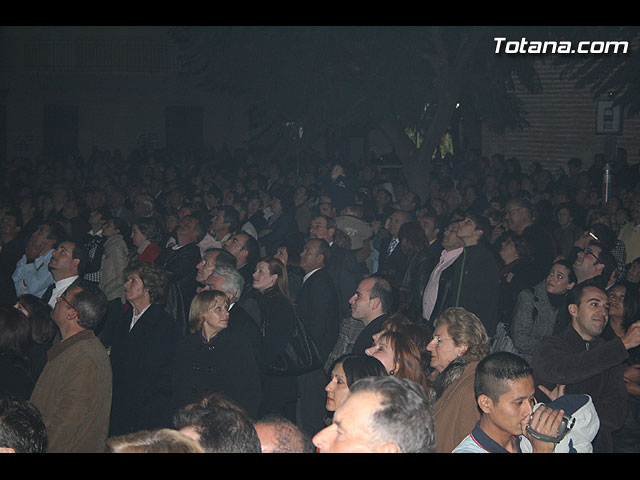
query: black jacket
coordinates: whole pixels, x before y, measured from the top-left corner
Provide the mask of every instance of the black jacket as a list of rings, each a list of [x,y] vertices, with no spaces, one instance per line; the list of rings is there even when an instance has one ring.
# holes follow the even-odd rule
[[[178,335],[174,318],[162,306],[152,304],[138,320],[130,332],[129,329],[133,308],[121,316],[114,327],[110,355],[113,379],[113,390],[111,416],[110,435],[118,435],[145,429],[152,429],[170,426],[171,371]]]
[[[495,335],[498,321],[499,287],[499,276],[497,263],[492,253],[482,243],[473,246],[465,247],[463,252],[447,270],[452,269],[452,276],[447,278],[450,282],[449,287],[443,291],[439,289],[438,298],[443,294],[441,311],[447,308],[456,306],[464,308],[477,316],[486,328],[489,337]]]
[[[181,339],[177,346],[173,371],[173,396],[172,405],[174,411],[190,403],[197,401],[206,393],[215,392],[224,394],[236,402],[247,411],[250,417],[255,418],[262,399],[261,378],[252,347],[248,339],[231,331],[227,328],[216,335],[210,342],[206,342],[200,332],[192,333]]]
[[[628,395],[623,377],[628,353],[620,339],[616,337],[610,340],[604,340],[601,336],[590,342],[586,342],[570,324],[566,329],[556,335],[547,337],[539,342],[534,351],[531,363],[536,384],[552,389],[558,384],[566,385],[565,394],[587,394],[591,396],[600,420],[600,429],[593,443],[594,453],[613,452],[612,432],[622,427],[626,414]],[[539,401],[546,401],[546,395],[537,390],[536,397]]]
[[[306,327],[308,332],[315,341],[322,355],[323,361],[328,357],[336,342],[339,330],[340,312],[336,290],[331,276],[326,268],[321,268],[310,276],[302,285],[296,299],[297,312]]]

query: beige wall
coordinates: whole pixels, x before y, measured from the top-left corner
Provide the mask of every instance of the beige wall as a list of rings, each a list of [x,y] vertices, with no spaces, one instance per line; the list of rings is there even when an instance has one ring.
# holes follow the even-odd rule
[[[581,158],[585,167],[592,163],[594,155],[605,151],[605,137],[596,133],[597,100],[593,98],[589,90],[574,90],[572,82],[559,78],[559,71],[546,64],[539,63],[537,67],[543,86],[543,92],[539,94],[528,94],[519,84],[516,91],[528,113],[527,119],[531,125],[522,131],[508,132],[500,136],[483,129],[482,154],[502,153],[507,157],[514,156],[519,159],[524,168],[534,161],[538,161],[545,166],[554,170],[557,165],[563,165],[567,171],[566,163],[570,157],[576,156]],[[640,155],[640,117],[628,119],[623,119],[623,134],[615,137],[616,145],[627,149],[629,163],[638,163]]]

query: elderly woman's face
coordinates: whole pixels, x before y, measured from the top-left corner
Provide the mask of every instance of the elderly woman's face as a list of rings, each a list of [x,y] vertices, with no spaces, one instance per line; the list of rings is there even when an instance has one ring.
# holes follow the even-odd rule
[[[148,292],[144,285],[142,280],[138,273],[133,273],[128,276],[126,281],[124,285],[125,296],[128,302],[132,302],[139,301],[145,298],[149,298],[148,296]]]
[[[430,366],[440,373],[456,358],[462,355],[466,352],[467,346],[463,345],[457,346],[449,334],[447,325],[441,323],[437,327],[434,332],[433,338],[426,348],[431,354],[431,359]]]

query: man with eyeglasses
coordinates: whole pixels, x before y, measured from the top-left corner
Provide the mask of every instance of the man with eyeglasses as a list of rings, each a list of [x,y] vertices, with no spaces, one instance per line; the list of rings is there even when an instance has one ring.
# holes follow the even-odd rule
[[[586,248],[578,253],[576,259],[573,264],[573,268],[577,278],[578,284],[591,279],[599,278],[603,287],[608,287],[610,283],[611,277],[616,268],[616,263],[614,258],[608,251],[604,250],[602,244],[596,241],[590,241]]]
[[[79,278],[57,300],[51,316],[60,331],[62,341],[48,350],[48,360],[35,385],[30,401],[40,410],[46,427],[48,439],[47,452],[54,453],[70,452],[103,453],[106,447],[112,398],[112,375],[109,357],[104,346],[93,333],[107,311],[107,298],[95,283]]]

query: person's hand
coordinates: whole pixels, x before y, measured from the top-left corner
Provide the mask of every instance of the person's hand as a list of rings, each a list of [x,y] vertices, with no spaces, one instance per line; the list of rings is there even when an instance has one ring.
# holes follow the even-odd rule
[[[554,401],[561,396],[565,395],[565,391],[566,385],[558,384],[552,391],[541,385],[537,387],[551,400],[549,401]]]
[[[533,449],[533,453],[553,453],[556,444],[553,442],[542,441],[535,438],[526,431],[527,424],[536,432],[548,436],[553,437],[557,436],[559,428],[562,422],[564,411],[553,409],[544,405],[540,405],[533,414],[530,421],[528,416],[521,424],[523,433],[531,443]]]
[[[625,334],[621,339],[624,345],[627,350],[635,347],[640,345],[640,321],[636,321],[636,322],[630,325]]]
[[[640,364],[635,364],[627,367],[624,373],[624,378],[625,382],[629,383],[633,383],[640,384]]]

